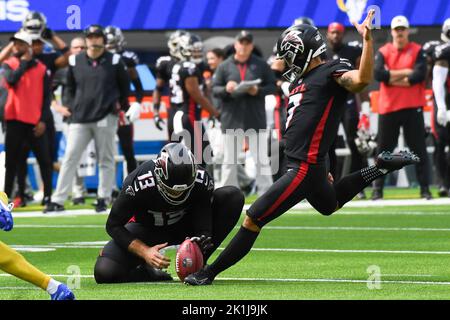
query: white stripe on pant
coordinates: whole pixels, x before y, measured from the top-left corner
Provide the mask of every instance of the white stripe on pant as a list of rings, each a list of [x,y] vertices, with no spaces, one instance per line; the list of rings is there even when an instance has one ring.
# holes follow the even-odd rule
[[[91,139],[94,139],[99,169],[99,182],[97,198],[110,199],[115,177],[115,164],[114,160],[115,148],[115,139],[118,122],[118,117],[111,114],[97,123],[70,124],[69,126],[66,151],[64,157],[58,179],[56,190],[52,197],[52,202],[63,204],[67,198],[72,188],[72,183],[76,173],[81,156]]]

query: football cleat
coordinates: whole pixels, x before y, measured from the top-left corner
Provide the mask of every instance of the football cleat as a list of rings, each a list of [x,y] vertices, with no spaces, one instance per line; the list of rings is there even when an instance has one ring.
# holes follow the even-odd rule
[[[428,187],[421,187],[420,190],[420,197],[427,200],[431,200],[433,197]]]
[[[206,265],[205,267],[201,269],[197,272],[189,275],[184,279],[184,284],[189,285],[197,286],[206,285],[211,285],[215,277],[207,268]]]
[[[51,203],[47,203],[43,210],[43,213],[53,212],[57,211],[56,212],[64,211],[65,209],[65,207],[64,206],[54,202],[49,202]]]
[[[376,157],[375,163],[378,169],[385,170],[389,172],[393,171],[398,170],[408,165],[418,164],[420,162],[420,158],[412,152],[405,151],[401,151],[394,153],[384,151]]]
[[[72,291],[64,284],[60,284],[57,289],[57,291],[53,294],[51,296],[51,300],[75,300],[75,297]]]

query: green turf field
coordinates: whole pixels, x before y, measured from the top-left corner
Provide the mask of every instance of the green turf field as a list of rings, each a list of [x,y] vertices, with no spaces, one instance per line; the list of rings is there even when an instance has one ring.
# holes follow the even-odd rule
[[[169,283],[126,284],[116,285],[96,285],[92,276],[95,260],[103,243],[109,239],[104,230],[106,215],[60,217],[16,218],[13,232],[0,232],[0,240],[21,249],[44,250],[40,252],[21,251],[23,255],[31,262],[60,281],[68,281],[69,285],[77,284],[78,279],[71,277],[73,270],[80,269],[79,287],[73,291],[78,299],[307,299],[450,299],[450,206],[430,205],[424,206],[368,208],[345,208],[331,217],[325,217],[311,210],[293,210],[267,226],[258,239],[252,252],[238,264],[221,274],[211,287],[189,287],[181,284],[178,280],[173,266],[175,250],[167,250],[173,262],[168,270],[177,281]],[[0,299],[48,299],[46,293],[20,280],[0,273]]]

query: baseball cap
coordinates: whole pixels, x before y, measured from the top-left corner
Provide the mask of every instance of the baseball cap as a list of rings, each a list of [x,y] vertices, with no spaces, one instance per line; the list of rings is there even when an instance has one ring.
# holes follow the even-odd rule
[[[328,25],[328,32],[332,32],[332,31],[336,30],[342,33],[346,30],[345,29],[344,25],[338,22],[333,22]]]
[[[89,37],[91,35],[95,35],[100,36],[106,38],[103,27],[99,25],[94,24],[87,27],[84,31],[84,35],[87,37]]]
[[[409,23],[408,19],[404,16],[399,15],[394,17],[391,22],[391,29],[394,29],[398,27],[402,27],[409,28]]]
[[[19,40],[24,42],[31,46],[32,44],[32,38],[29,33],[22,31],[20,31],[16,33],[10,39],[10,41]]]
[[[236,37],[236,40],[240,42],[245,40],[251,43],[253,42],[253,35],[249,32],[245,30],[241,30]]]

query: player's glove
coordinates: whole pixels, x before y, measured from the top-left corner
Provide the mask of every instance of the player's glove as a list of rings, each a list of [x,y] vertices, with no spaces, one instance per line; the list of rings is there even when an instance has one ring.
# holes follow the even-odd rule
[[[0,192],[0,229],[6,231],[8,231],[12,230],[13,226],[13,218],[11,214],[11,212],[13,208],[13,203],[7,205],[8,199],[4,192]]]
[[[446,110],[443,108],[438,108],[437,114],[437,118],[436,119],[439,125],[444,126],[446,126],[448,120],[447,117],[447,110]]]
[[[163,129],[162,125],[164,124],[164,120],[160,118],[160,117],[159,113],[155,113],[154,118],[155,125],[158,130],[162,131]]]
[[[199,236],[201,237],[195,236],[197,237],[192,237],[189,239],[193,242],[196,242],[200,248],[204,256],[209,250],[211,250],[212,249],[214,245],[213,245],[211,237],[208,237],[204,235]]]
[[[46,40],[51,40],[53,38],[54,34],[54,33],[50,28],[46,28],[42,31],[41,36],[42,38]]]
[[[140,115],[141,109],[140,103],[136,102],[132,102],[128,110],[125,114],[126,118],[132,123],[139,119]]]

